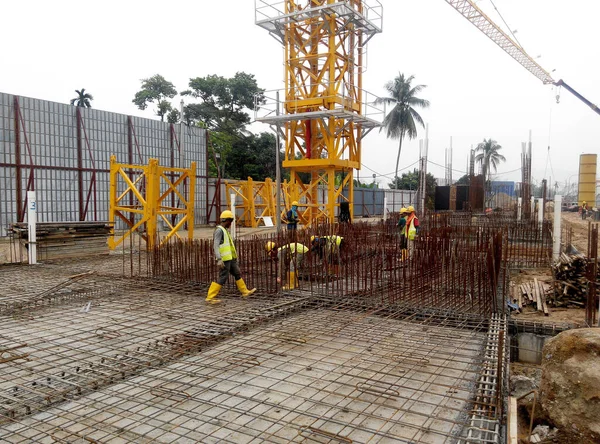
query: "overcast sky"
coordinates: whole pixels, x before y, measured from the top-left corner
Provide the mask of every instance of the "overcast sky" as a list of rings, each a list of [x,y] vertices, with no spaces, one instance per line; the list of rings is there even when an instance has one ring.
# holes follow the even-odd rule
[[[142,79],[159,73],[175,84],[177,90],[187,89],[189,78],[214,74],[230,77],[240,70],[255,74],[260,87],[269,90],[283,87],[283,60],[281,45],[255,24],[255,0],[183,1],[124,0],[83,1],[41,0],[2,1],[2,44],[0,87],[2,92],[67,103],[81,87],[94,94],[93,108],[153,118],[151,110],[138,111],[131,101]],[[416,83],[428,85],[421,95],[432,103],[430,108],[420,113],[429,125],[429,160],[444,166],[444,150],[453,137],[455,180],[465,173],[469,148],[490,137],[502,145],[507,162],[499,167],[497,180],[519,180],[521,144],[533,130],[533,178],[538,181],[545,177],[562,182],[577,180],[579,154],[600,152],[600,117],[564,89],[557,106],[555,88],[541,83],[442,0],[383,0],[383,32],[369,42],[368,67],[364,77],[364,88],[377,95],[385,95],[384,84],[402,72],[416,77]],[[525,49],[548,71],[554,70],[555,79],[561,78],[593,102],[600,105],[600,40],[597,33],[600,16],[600,0],[494,0],[494,3]],[[374,131],[364,140],[361,179],[377,173],[377,181],[386,185],[392,179],[398,143]],[[405,141],[399,168],[407,168],[418,159],[418,140]],[[502,23],[490,0],[479,0],[478,4],[497,24]],[[437,177],[444,177],[444,169],[430,163],[429,170]],[[253,126],[254,131],[268,130],[267,126]]]

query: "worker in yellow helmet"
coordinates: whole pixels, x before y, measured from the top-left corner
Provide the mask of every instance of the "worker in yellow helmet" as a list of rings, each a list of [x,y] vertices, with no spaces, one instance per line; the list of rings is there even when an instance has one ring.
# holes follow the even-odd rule
[[[220,216],[221,222],[216,228],[213,235],[213,250],[217,266],[219,270],[219,274],[217,282],[212,282],[208,291],[206,302],[212,304],[217,304],[221,302],[217,297],[222,287],[227,281],[229,274],[233,274],[238,289],[244,298],[255,292],[257,288],[248,289],[242,277],[237,261],[237,253],[234,243],[228,231],[235,217],[231,211],[227,210],[222,212]]]
[[[317,253],[323,262],[329,266],[328,273],[336,275],[339,274],[339,267],[341,264],[341,252],[345,245],[344,238],[336,235],[332,235],[330,236],[311,236],[311,251]]]
[[[287,284],[283,286],[283,290],[291,290],[297,287],[298,277],[297,272],[302,270],[305,257],[309,250],[305,245],[295,242],[282,246],[278,248],[274,241],[266,242],[265,248],[271,260],[278,261],[277,282],[282,283],[282,277],[285,273],[285,269],[289,266]]]
[[[406,239],[406,223],[408,214],[408,210],[406,207],[402,207],[400,211],[399,218],[397,225],[400,235],[400,246],[403,250],[407,248]]]
[[[588,206],[586,201],[585,200],[582,202],[581,209],[581,215],[583,220],[586,218],[587,214]]]
[[[287,227],[288,230],[296,230],[299,219],[297,208],[298,208],[298,203],[297,201],[293,201],[291,205],[291,209],[286,213]]]
[[[407,218],[404,232],[407,240],[408,250],[409,257],[412,259],[414,250],[414,240],[418,237],[419,229],[419,220],[416,215],[414,207],[412,205],[407,208],[408,215]]]

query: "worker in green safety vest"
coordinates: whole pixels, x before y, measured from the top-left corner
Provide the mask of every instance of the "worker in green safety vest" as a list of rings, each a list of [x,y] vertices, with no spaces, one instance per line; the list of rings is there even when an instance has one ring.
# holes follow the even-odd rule
[[[413,257],[414,249],[414,241],[418,238],[419,228],[419,220],[416,215],[414,207],[412,205],[407,208],[409,214],[406,221],[405,230],[405,234],[408,244],[409,259]]]
[[[282,284],[282,278],[285,273],[285,269],[289,266],[287,284],[282,287],[283,290],[291,290],[297,287],[298,283],[298,277],[297,273],[302,270],[304,262],[305,256],[308,252],[309,248],[302,244],[296,242],[285,245],[278,248],[274,241],[270,241],[266,243],[265,248],[271,260],[278,261],[277,282]]]
[[[213,248],[216,264],[219,270],[219,274],[217,282],[212,282],[208,291],[206,302],[210,304],[217,304],[221,302],[217,297],[222,287],[227,281],[229,274],[233,274],[238,289],[244,298],[255,292],[257,288],[248,289],[242,277],[237,261],[237,252],[234,243],[228,230],[234,220],[234,216],[231,211],[227,210],[222,212],[220,216],[221,222],[216,228],[213,235]]]
[[[341,264],[341,252],[345,245],[345,242],[343,237],[335,235],[329,236],[311,236],[311,251],[317,253],[321,260],[328,265],[328,274],[335,275],[339,274],[339,268]]]

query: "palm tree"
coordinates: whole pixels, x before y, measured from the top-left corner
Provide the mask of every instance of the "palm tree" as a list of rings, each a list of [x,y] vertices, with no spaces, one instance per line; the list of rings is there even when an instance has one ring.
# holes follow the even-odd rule
[[[483,176],[485,181],[489,180],[490,170],[490,166],[495,172],[500,162],[505,162],[506,158],[498,151],[503,148],[494,140],[484,138],[483,142],[478,144],[475,151],[479,153],[475,156],[475,161],[481,163]]]
[[[398,178],[398,169],[403,139],[406,135],[411,139],[416,138],[417,134],[416,122],[424,127],[423,120],[414,107],[418,107],[425,108],[429,107],[429,101],[416,97],[427,85],[417,85],[413,87],[411,84],[414,79],[412,75],[407,78],[401,72],[393,81],[386,83],[385,88],[389,93],[389,97],[383,97],[376,100],[377,104],[393,105],[394,106],[384,119],[383,126],[386,130],[386,137],[399,140],[398,152],[395,173],[395,177]]]
[[[70,103],[71,105],[75,105],[78,107],[82,107],[91,108],[91,101],[93,100],[93,96],[91,94],[87,93],[86,93],[84,88],[80,89],[82,90],[75,90],[77,97],[71,100]]]

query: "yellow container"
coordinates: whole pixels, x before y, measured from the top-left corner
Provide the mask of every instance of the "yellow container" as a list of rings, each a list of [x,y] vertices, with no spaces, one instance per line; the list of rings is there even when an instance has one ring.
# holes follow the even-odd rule
[[[595,206],[596,190],[597,159],[597,154],[583,154],[580,156],[579,175],[578,204],[580,204],[584,201]]]

